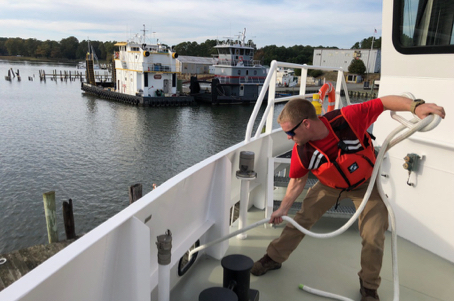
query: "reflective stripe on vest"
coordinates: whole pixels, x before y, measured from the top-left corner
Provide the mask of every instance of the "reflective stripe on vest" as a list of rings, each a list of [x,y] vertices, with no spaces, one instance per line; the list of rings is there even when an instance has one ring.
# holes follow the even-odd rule
[[[355,132],[351,129],[347,121],[342,115],[340,110],[336,110],[326,114],[324,118],[328,119],[329,129],[338,141],[338,150],[336,159],[332,161],[319,149],[313,144],[309,142],[301,148],[298,146],[298,154],[301,164],[318,178],[320,182],[330,187],[343,190],[351,190],[359,186],[370,178],[375,161],[375,154],[370,135],[366,132],[364,139],[357,137]]]

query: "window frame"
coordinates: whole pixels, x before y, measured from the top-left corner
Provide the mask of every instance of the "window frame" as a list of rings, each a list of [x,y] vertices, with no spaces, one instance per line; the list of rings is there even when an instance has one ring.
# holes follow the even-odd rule
[[[402,11],[403,6],[402,4],[404,0],[394,0],[393,5],[392,35],[392,41],[395,49],[400,53],[408,55],[421,54],[433,54],[454,53],[454,45],[440,45],[418,46],[413,46],[409,47],[407,46],[403,46],[400,39],[401,35],[400,27],[401,23]]]

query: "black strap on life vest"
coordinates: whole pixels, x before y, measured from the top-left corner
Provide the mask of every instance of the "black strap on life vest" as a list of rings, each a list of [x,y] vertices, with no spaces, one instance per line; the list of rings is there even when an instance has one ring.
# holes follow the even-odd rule
[[[336,211],[339,205],[339,202],[341,195],[344,191],[349,191],[354,189],[359,186],[359,185],[365,181],[365,178],[362,179],[356,183],[352,184],[350,182],[345,174],[341,169],[339,165],[335,160],[333,163],[334,167],[335,166],[339,173],[345,181],[347,183],[348,187],[346,188],[335,187],[338,189],[342,189],[341,190],[338,197],[336,201],[335,208],[334,208]],[[365,160],[370,163],[372,167],[374,166],[373,164],[367,157],[363,156],[361,156],[365,158]]]

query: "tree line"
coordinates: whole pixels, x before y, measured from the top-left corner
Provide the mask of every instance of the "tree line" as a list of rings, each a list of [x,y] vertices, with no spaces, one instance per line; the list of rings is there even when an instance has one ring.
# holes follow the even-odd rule
[[[27,39],[17,38],[0,38],[0,56],[20,56],[37,58],[54,59],[79,60],[84,60],[88,51],[88,43],[92,46],[99,60],[110,60],[115,48],[114,45],[115,41],[110,42],[90,41],[84,40],[80,42],[77,38],[72,36],[58,41],[60,42],[50,40],[42,41],[31,38]]]
[[[21,56],[38,58],[53,59],[84,60],[88,49],[88,42],[92,46],[99,60],[110,61],[115,48],[116,41],[90,41],[84,40],[80,42],[73,35],[58,42],[50,40],[42,41],[31,38],[27,39],[17,38],[4,38],[0,37],[0,56]],[[314,48],[338,49],[338,47],[326,47],[320,46],[316,47],[310,46],[296,45],[289,47],[270,45],[258,49],[250,39],[248,43],[256,49],[254,59],[259,60],[265,65],[269,65],[272,60],[277,60],[300,64],[312,64]],[[171,47],[180,55],[191,56],[208,57],[217,54],[215,47],[218,41],[209,39],[199,44],[196,42],[183,42]],[[376,49],[381,48],[381,37],[377,39],[370,37],[355,43],[350,49],[370,49],[372,45],[372,40],[374,41],[373,48]]]

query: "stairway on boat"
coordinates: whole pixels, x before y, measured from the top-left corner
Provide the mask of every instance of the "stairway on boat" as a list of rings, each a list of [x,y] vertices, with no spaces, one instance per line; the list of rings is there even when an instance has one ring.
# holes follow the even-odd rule
[[[278,209],[284,196],[290,179],[289,176],[291,150],[272,159],[274,164],[270,164],[270,166],[274,167],[274,179],[273,204],[273,211]],[[356,211],[353,203],[349,198],[340,199],[339,205],[336,210],[334,206],[327,211],[324,216],[339,218],[350,218]],[[288,213],[292,215],[301,209],[302,202],[309,188],[313,186],[318,181],[310,172],[304,191],[293,204]]]

